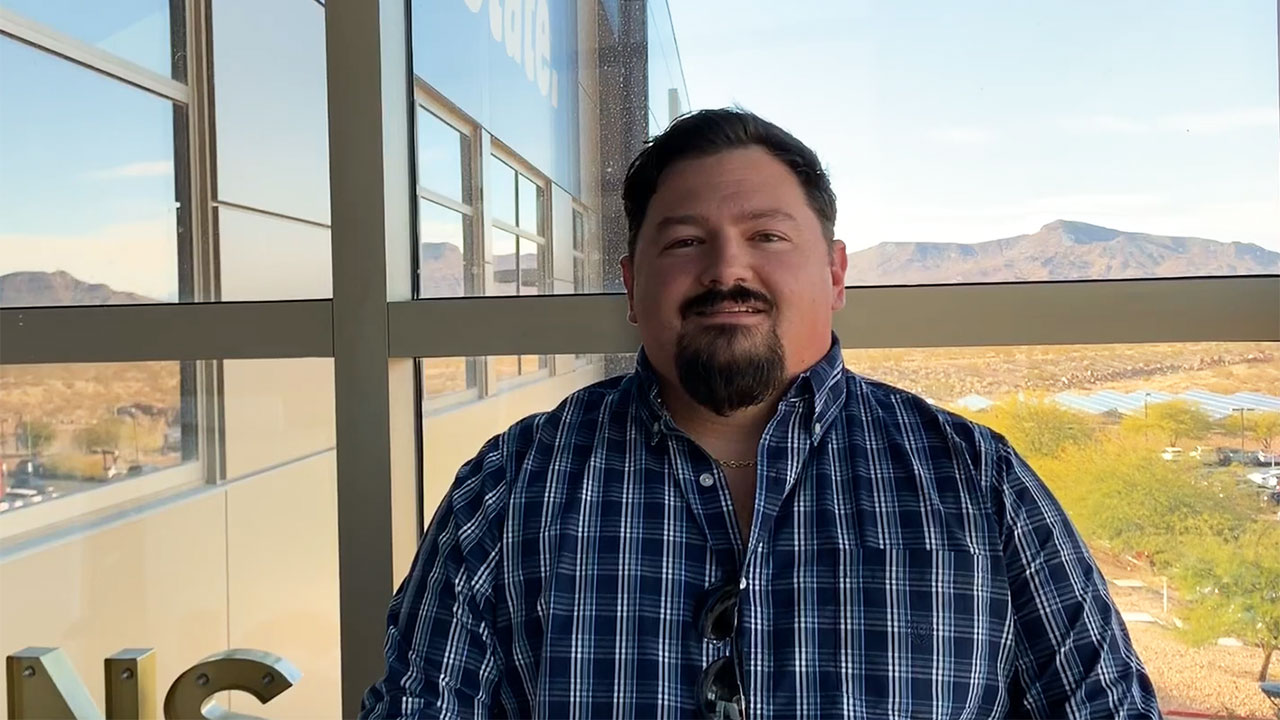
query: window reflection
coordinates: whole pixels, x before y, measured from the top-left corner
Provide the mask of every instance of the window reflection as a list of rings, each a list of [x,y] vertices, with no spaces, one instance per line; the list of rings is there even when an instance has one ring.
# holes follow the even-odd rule
[[[169,101],[5,37],[0,37],[0,138],[6,139],[0,157],[0,305],[59,305],[177,301],[179,297],[178,239],[179,197],[174,165],[185,166],[185,146],[175,146],[175,126],[185,126],[185,114]]]
[[[324,8],[312,2],[260,2],[256,0],[220,0],[212,4],[213,26],[214,104],[216,115],[217,199],[323,224],[330,222],[329,201],[328,109],[327,100]]]
[[[494,281],[487,295],[515,295],[519,293],[517,278],[518,269],[517,250],[517,236],[512,233],[493,227],[491,231],[494,271]]]
[[[514,225],[517,219],[516,179],[517,173],[511,166],[495,157],[491,157],[489,175],[486,179],[485,184],[486,202],[490,203],[490,210],[494,219]]]
[[[0,0],[0,6],[166,77],[185,82],[185,20],[182,2],[173,0],[102,0],[91,2],[70,2],[66,0]]]
[[[518,183],[518,226],[523,230],[537,234],[541,234],[542,211],[541,188],[524,175],[520,175]]]
[[[417,115],[417,155],[418,183],[424,188],[462,203],[470,203],[469,183],[464,182],[464,162],[468,155],[469,139],[429,111],[419,108]]]
[[[224,206],[217,208],[218,225],[221,301],[262,301],[325,298],[332,297],[332,260],[328,228]]]
[[[468,218],[460,213],[432,202],[420,199],[418,204],[419,220],[419,298],[461,296],[470,292],[470,276],[465,270],[471,256],[468,239]]]

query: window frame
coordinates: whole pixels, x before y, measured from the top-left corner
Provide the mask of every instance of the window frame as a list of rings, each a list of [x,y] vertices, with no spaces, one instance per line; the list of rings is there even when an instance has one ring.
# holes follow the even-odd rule
[[[208,0],[184,0],[181,19],[171,18],[171,32],[182,32],[182,48],[175,48],[185,81],[166,76],[0,6],[0,37],[97,73],[107,80],[172,102],[174,115],[181,114],[183,122],[175,125],[173,163],[179,214],[177,241],[179,303],[172,306],[220,300],[214,211],[213,152],[211,5]],[[74,494],[58,500],[81,499],[64,506],[52,502],[34,515],[47,518],[52,527],[120,507],[127,507],[156,492],[156,485],[169,489],[226,483],[221,402],[222,367],[217,355],[184,356],[180,353],[165,353],[153,360],[180,360],[180,374],[178,415],[182,434],[179,465]],[[16,311],[63,319],[85,314],[91,317],[111,316],[128,311],[129,306],[55,306],[36,308],[0,308],[7,315]],[[31,521],[17,513],[0,514],[0,538],[12,537]],[[73,353],[63,359],[37,360],[50,364],[87,362]],[[89,336],[98,337],[102,329],[96,325]],[[107,361],[130,362],[129,357]],[[17,364],[0,357],[2,364]]]
[[[485,238],[482,205],[482,178],[479,126],[419,78],[414,79],[412,148],[414,200],[430,202],[462,214],[465,225],[463,240],[463,297],[472,295],[484,283],[483,264]],[[429,113],[467,139],[467,149],[460,172],[464,194],[470,197],[469,203],[444,196],[421,184],[417,163],[419,156],[417,123],[419,111]],[[424,413],[432,414],[450,409],[460,404],[472,402],[482,397],[481,380],[486,372],[477,358],[467,358],[464,367],[464,389],[428,397],[424,385],[420,404]],[[420,297],[418,208],[415,202],[413,231],[415,238],[412,257],[413,293],[415,300],[434,300],[439,298]],[[415,371],[422,379],[424,370],[420,359],[415,364]]]

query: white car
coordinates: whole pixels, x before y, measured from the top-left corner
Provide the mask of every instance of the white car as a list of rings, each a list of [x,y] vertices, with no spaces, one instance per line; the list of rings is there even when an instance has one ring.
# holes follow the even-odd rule
[[[1277,489],[1278,483],[1280,483],[1280,469],[1269,470],[1250,473],[1246,476],[1248,480],[1260,486],[1273,489]]]
[[[1165,461],[1172,461],[1181,460],[1183,456],[1183,450],[1179,447],[1167,447],[1162,451],[1161,456]]]

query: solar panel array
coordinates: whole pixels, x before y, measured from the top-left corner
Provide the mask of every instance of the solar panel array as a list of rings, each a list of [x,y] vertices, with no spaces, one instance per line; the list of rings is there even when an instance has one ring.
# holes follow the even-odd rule
[[[1146,406],[1174,400],[1190,402],[1216,420],[1238,412],[1243,408],[1251,411],[1280,412],[1280,398],[1255,392],[1243,392],[1227,395],[1196,389],[1174,395],[1166,392],[1141,390],[1125,394],[1111,390],[1102,390],[1087,394],[1064,392],[1054,396],[1053,400],[1064,407],[1092,414],[1117,413],[1124,415],[1142,415]]]

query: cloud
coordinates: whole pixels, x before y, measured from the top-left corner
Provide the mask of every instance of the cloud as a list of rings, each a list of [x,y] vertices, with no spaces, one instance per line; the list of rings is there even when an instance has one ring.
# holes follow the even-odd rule
[[[936,142],[955,145],[969,146],[989,144],[996,139],[996,135],[993,131],[982,128],[966,126],[952,126],[930,129],[925,136]]]
[[[1060,123],[1063,129],[1073,132],[1089,134],[1131,134],[1147,132],[1150,128],[1149,124],[1133,119],[1114,115],[1102,114],[1061,118]]]
[[[1178,132],[1202,134],[1216,134],[1251,128],[1280,128],[1280,109],[1272,106],[1169,114],[1146,119],[1107,114],[1098,114],[1060,118],[1059,125],[1066,131],[1084,134],[1142,134],[1156,132]]]
[[[1161,207],[1167,205],[1167,199],[1159,195],[1144,193],[1096,193],[1042,196],[1006,203],[951,205],[922,205],[898,208],[903,212],[915,217],[939,219],[972,218],[1045,218],[1043,222],[1061,218],[1076,219],[1074,215],[1117,212]]]
[[[87,173],[86,177],[93,179],[111,179],[172,176],[173,172],[173,162],[168,160],[148,161],[132,163]]]
[[[176,222],[172,214],[143,220],[103,226],[95,231],[78,234],[40,234],[0,233],[0,274],[21,271],[65,271],[86,282],[104,283],[116,290],[138,293],[155,299],[173,301],[177,299],[177,255]]]
[[[1280,107],[1255,107],[1206,112],[1186,113],[1162,117],[1156,123],[1161,129],[1204,134],[1211,134],[1251,128],[1280,128]]]

